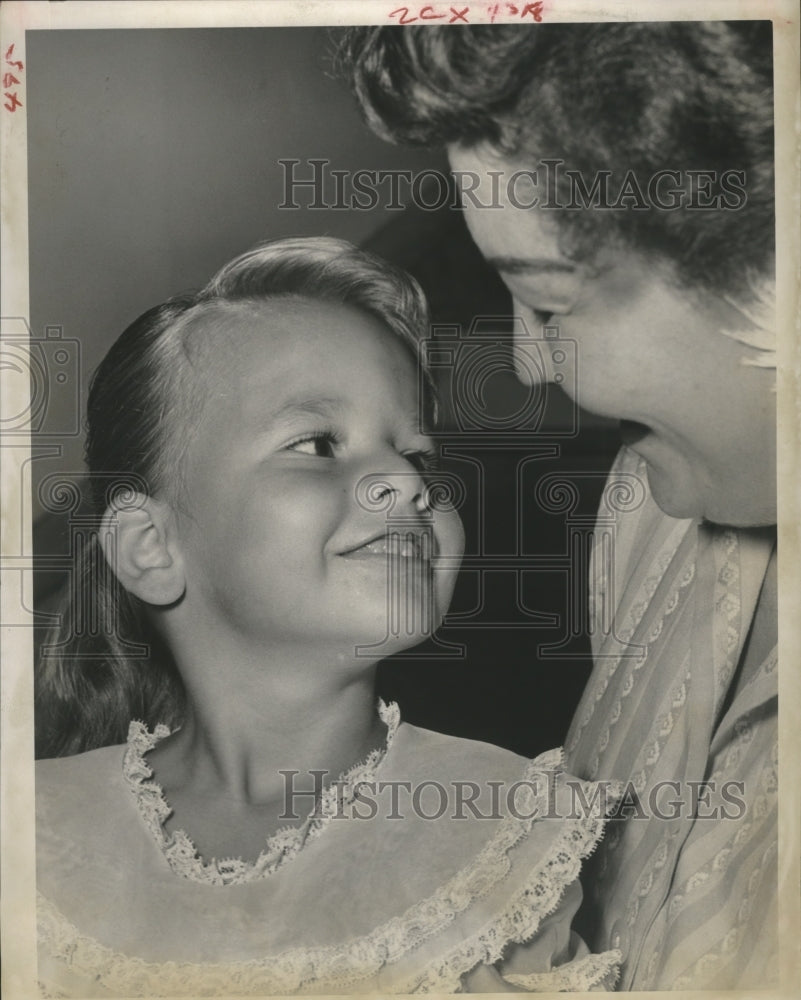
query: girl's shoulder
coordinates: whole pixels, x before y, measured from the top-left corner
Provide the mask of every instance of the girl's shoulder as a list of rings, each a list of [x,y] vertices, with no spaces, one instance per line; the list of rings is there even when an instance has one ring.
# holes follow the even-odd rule
[[[113,868],[124,853],[139,847],[137,841],[144,839],[135,803],[126,787],[123,764],[127,745],[113,745],[71,756],[38,760],[35,767],[37,877],[40,890],[55,889],[58,884],[81,866],[87,871],[106,865]]]
[[[396,755],[400,752],[409,763],[416,759],[423,767],[434,768],[441,771],[459,767],[466,761],[482,769],[507,770],[512,773],[526,765],[530,759],[512,751],[494,744],[474,739],[456,736],[428,729],[403,721],[398,728],[394,738],[393,749]],[[559,749],[547,753],[558,756]]]
[[[35,764],[37,781],[48,783],[59,781],[81,781],[88,775],[112,771],[125,752],[126,744],[115,744],[68,756],[38,759]]]
[[[422,801],[425,791],[447,806],[444,816],[470,817],[479,821],[478,842],[491,832],[485,817],[486,810],[496,825],[523,825],[528,831],[538,821],[559,820],[564,822],[543,826],[536,834],[547,838],[572,826],[584,830],[589,838],[600,837],[605,818],[620,794],[619,782],[584,781],[566,771],[563,748],[557,747],[530,759],[493,744],[444,734],[404,723],[399,728],[394,743],[381,772],[382,780],[410,783],[412,801]]]
[[[116,797],[122,787],[122,763],[126,749],[126,744],[105,747],[70,756],[37,760],[35,767],[35,784],[37,817],[59,819],[62,823],[70,816],[77,818],[85,815],[92,802],[99,802]]]

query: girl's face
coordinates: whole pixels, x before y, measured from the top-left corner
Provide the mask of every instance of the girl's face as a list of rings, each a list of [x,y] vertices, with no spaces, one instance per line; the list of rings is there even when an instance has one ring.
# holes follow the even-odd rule
[[[608,251],[593,271],[563,257],[553,219],[545,208],[522,209],[510,203],[483,209],[466,202],[465,215],[474,239],[488,260],[496,266],[512,294],[516,311],[532,336],[519,338],[515,346],[521,379],[558,379],[580,407],[620,421],[623,440],[645,460],[653,497],[666,513],[679,517],[701,516],[712,521],[737,525],[774,524],[776,517],[776,457],[774,371],[742,364],[753,351],[722,333],[722,329],[743,329],[744,318],[722,300],[691,294],[655,271],[653,264],[632,252]],[[490,202],[491,170],[502,170],[508,179],[515,167],[476,150],[451,149],[452,167],[475,172],[484,180],[477,190],[482,203]],[[556,324],[569,349],[561,351],[559,367],[551,363],[556,346],[542,343],[542,323]]]
[[[195,321],[202,328],[188,332],[199,341],[193,364],[208,387],[204,407],[192,431],[185,458],[184,509],[176,516],[187,581],[186,599],[213,629],[258,642],[305,644],[352,657],[357,646],[380,644],[373,659],[415,644],[436,626],[449,605],[463,543],[462,527],[454,510],[428,510],[423,471],[431,459],[432,442],[420,433],[417,369],[409,348],[371,316],[346,306],[306,300],[280,300],[254,305],[225,306]]]

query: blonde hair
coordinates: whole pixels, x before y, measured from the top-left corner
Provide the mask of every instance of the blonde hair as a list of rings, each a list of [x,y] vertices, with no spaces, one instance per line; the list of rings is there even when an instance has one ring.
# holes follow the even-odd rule
[[[201,291],[175,298],[146,312],[124,331],[96,370],[89,393],[86,456],[96,521],[115,497],[132,489],[175,499],[181,494],[181,442],[191,424],[192,413],[202,402],[202,380],[195,377],[188,344],[196,325],[188,321],[221,304],[257,302],[277,298],[296,297],[348,305],[373,315],[406,343],[416,357],[418,343],[430,332],[426,299],[416,282],[402,270],[342,240],[321,237],[288,239],[264,243],[224,265]],[[61,606],[61,620],[44,643],[36,677],[37,756],[66,755],[124,741],[130,720],[137,717],[152,727],[161,722],[173,728],[181,722],[184,706],[184,688],[169,651],[151,626],[140,602],[120,587],[104,561],[96,532],[88,532],[75,558],[73,583]],[[97,624],[89,635],[74,627],[81,615]],[[426,402],[434,408],[433,383],[427,378]]]

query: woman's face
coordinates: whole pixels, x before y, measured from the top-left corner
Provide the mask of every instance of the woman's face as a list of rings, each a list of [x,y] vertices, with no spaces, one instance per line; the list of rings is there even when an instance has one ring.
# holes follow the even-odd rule
[[[561,253],[554,223],[545,208],[520,209],[503,200],[500,207],[482,208],[467,200],[464,213],[473,238],[491,264],[495,265],[512,293],[517,313],[540,346],[543,322],[558,325],[560,339],[575,342],[575,351],[563,352],[575,371],[563,372],[563,385],[583,409],[620,421],[622,439],[646,461],[651,492],[663,511],[675,517],[703,517],[710,521],[742,526],[776,523],[775,372],[742,363],[756,353],[720,331],[724,329],[743,329],[744,317],[721,299],[684,290],[642,255],[619,249],[600,254],[595,270],[572,262]],[[454,148],[449,152],[453,169],[474,171],[489,185],[488,170],[512,172],[516,168],[482,152]],[[515,346],[520,377],[529,381],[545,356],[545,378],[553,380],[555,370],[547,368],[552,350],[529,347],[526,337],[518,337]],[[488,186],[485,197],[478,197],[485,204],[491,202]]]
[[[179,516],[180,547],[186,569],[187,593],[197,613],[216,630],[257,644],[305,644],[334,656],[354,656],[357,645],[382,644],[373,659],[419,642],[447,611],[463,543],[461,524],[454,510],[427,510],[422,470],[433,443],[420,432],[417,367],[410,349],[372,317],[346,306],[302,300],[232,307],[199,319],[199,358],[192,359],[209,389],[185,455],[185,512]]]

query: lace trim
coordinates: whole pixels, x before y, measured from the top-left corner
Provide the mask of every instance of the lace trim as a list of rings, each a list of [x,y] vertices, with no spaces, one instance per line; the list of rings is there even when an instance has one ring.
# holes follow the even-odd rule
[[[618,949],[597,954],[589,954],[583,958],[543,973],[501,975],[505,982],[531,992],[586,992],[600,985],[611,991],[617,983],[622,954]]]
[[[452,923],[456,917],[500,882],[510,871],[509,851],[528,836],[536,817],[548,810],[549,778],[561,765],[561,751],[551,751],[528,763],[523,776],[527,801],[518,805],[518,812],[532,818],[503,817],[496,833],[473,860],[433,894],[365,935],[341,946],[291,949],[269,957],[236,963],[151,963],[121,954],[80,933],[46,898],[39,896],[38,916],[40,943],[75,971],[122,995],[202,995],[299,992],[308,983],[324,984],[329,991],[342,990],[374,975]],[[562,821],[557,839],[503,912],[472,937],[462,942],[432,966],[415,974],[400,992],[458,990],[460,977],[482,962],[496,964],[508,943],[528,941],[536,932],[543,918],[556,909],[566,886],[577,878],[581,860],[590,854],[600,838],[604,821],[601,816],[587,815],[579,819]]]
[[[403,992],[460,992],[460,978],[480,964],[495,965],[500,961],[508,944],[529,942],[535,935],[543,919],[555,911],[566,886],[578,878],[582,860],[591,854],[599,842],[605,821],[602,816],[585,816],[586,827],[564,820],[558,840],[541,864],[537,866],[504,911],[487,925],[478,935],[459,944],[435,966],[429,969],[424,976],[408,982]],[[609,790],[608,809],[613,809],[622,792],[622,785],[616,782]],[[603,953],[611,957],[609,969],[620,960],[619,951]],[[581,782],[582,791],[587,791],[592,783]],[[543,801],[537,795],[538,809]]]
[[[396,703],[386,705],[379,700],[379,716],[388,729],[384,745],[372,751],[363,761],[356,764],[324,789],[314,809],[300,826],[285,826],[270,836],[255,863],[236,858],[213,859],[206,863],[183,828],[168,834],[163,825],[173,812],[160,785],[152,780],[153,771],[143,757],[170,733],[165,725],[157,725],[152,734],[141,721],[132,721],[129,726],[128,745],[123,760],[123,775],[136,800],[138,808],[151,835],[175,874],[191,880],[215,886],[250,883],[269,876],[298,855],[306,844],[320,835],[333,818],[354,802],[356,788],[363,782],[372,781],[394,738],[400,722],[400,712]]]

